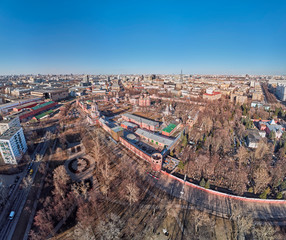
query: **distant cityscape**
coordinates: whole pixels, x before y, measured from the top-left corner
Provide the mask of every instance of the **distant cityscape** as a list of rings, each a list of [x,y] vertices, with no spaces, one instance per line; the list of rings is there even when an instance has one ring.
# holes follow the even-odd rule
[[[44,239],[64,233],[67,239],[78,234],[85,234],[87,239],[99,239],[102,235],[107,239],[114,239],[125,234],[132,236],[130,216],[122,214],[137,206],[142,206],[141,210],[135,213],[138,219],[150,212],[148,205],[155,206],[149,218],[150,223],[136,224],[145,231],[145,239],[161,232],[165,238],[172,232],[184,232],[177,214],[182,205],[193,205],[192,216],[188,221],[205,217],[205,225],[198,225],[198,229],[210,225],[213,217],[217,219],[227,219],[228,223],[241,228],[244,235],[256,224],[265,221],[282,225],[285,221],[286,175],[285,163],[286,149],[286,104],[286,76],[266,76],[188,75],[183,73],[175,75],[34,75],[0,76],[0,111],[0,192],[1,222],[0,239]],[[188,230],[187,236],[204,236],[218,234],[218,225],[202,233],[197,230]],[[262,236],[263,230],[259,229],[251,236]],[[170,204],[169,209],[158,201],[162,197],[163,201]],[[264,225],[267,231],[274,231],[272,225]],[[283,226],[275,232],[283,237]],[[103,221],[96,216],[110,214]],[[240,221],[247,221],[250,225],[241,225]],[[101,213],[93,212],[99,206]],[[165,224],[167,220],[172,221],[172,225]],[[229,225],[229,232],[236,231]],[[101,225],[110,230],[103,231]],[[74,224],[72,228],[64,223]],[[115,221],[114,225],[109,225],[110,221]],[[152,221],[159,227],[154,227]]]

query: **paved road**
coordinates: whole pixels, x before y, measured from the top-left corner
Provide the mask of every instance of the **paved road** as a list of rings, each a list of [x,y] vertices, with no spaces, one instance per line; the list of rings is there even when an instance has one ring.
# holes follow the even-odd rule
[[[210,193],[201,189],[194,187],[190,186],[179,181],[171,178],[163,174],[161,174],[159,179],[156,184],[156,186],[174,196],[178,198],[184,199],[193,205],[200,210],[204,210],[214,215],[224,217],[229,217],[234,206],[240,209],[242,215],[247,216],[251,216],[255,219],[259,221],[270,221],[276,224],[281,225],[286,225],[286,204],[276,203],[257,202],[249,200],[241,200],[229,198],[219,195]]]
[[[35,162],[36,155],[39,154],[42,156],[44,155],[48,146],[49,140],[48,134],[46,133],[41,142],[37,147],[31,157],[33,163],[33,167],[32,182],[25,188],[20,188],[19,185],[23,179],[20,180],[18,185],[15,188],[13,192],[10,196],[7,204],[1,215],[0,234],[0,239],[3,240],[11,239],[16,227],[18,221],[24,206],[28,195],[39,167],[40,162]],[[15,211],[15,216],[13,220],[9,220],[9,214],[11,211]],[[23,171],[28,174],[28,170],[27,168]],[[55,128],[50,128],[53,129]]]

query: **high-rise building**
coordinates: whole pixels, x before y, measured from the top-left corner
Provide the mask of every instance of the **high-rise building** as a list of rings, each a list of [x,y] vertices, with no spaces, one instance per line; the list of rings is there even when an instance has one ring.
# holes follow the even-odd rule
[[[86,86],[90,86],[91,84],[90,80],[89,82],[89,77],[90,76],[86,75],[82,78],[84,79],[80,82],[80,86],[85,87]]]
[[[279,99],[279,100],[284,101],[286,100],[286,85],[282,84],[277,84],[276,90],[276,94]]]
[[[22,127],[12,127],[5,131],[0,137],[0,148],[1,154],[3,159],[6,164],[17,164],[19,160],[20,160],[27,149],[27,146]]]
[[[9,116],[3,117],[5,118],[1,121],[0,122],[0,134],[2,134],[7,130],[12,127],[21,127],[19,117],[17,116],[15,116],[11,115],[13,116]]]

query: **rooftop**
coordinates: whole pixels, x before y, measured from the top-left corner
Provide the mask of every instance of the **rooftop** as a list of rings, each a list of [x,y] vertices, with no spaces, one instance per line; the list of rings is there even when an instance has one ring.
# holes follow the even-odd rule
[[[18,116],[19,117],[31,111],[28,109],[22,109],[21,111],[13,113],[14,114],[12,114],[8,116],[13,116],[17,117]]]
[[[271,132],[273,131],[276,132],[278,131],[283,132],[284,130],[283,126],[276,124],[274,120],[272,119],[271,121],[266,123],[266,125]]]
[[[32,110],[36,110],[49,105],[55,102],[53,101],[48,101],[50,102],[46,102],[42,104],[38,105],[34,107],[32,107]]]
[[[33,105],[36,104],[40,104],[44,102],[42,101],[37,101],[35,102],[31,102],[24,104],[14,107],[16,109],[28,108]]]
[[[67,91],[67,89],[65,88],[48,88],[44,89],[40,89],[31,91],[35,93],[36,92],[42,93],[53,92],[58,92]]]
[[[161,135],[155,134],[151,132],[141,129],[138,129],[134,132],[137,134],[145,137],[154,141],[155,142],[159,142],[167,146],[171,145],[173,142],[173,140],[169,138],[165,137]]]
[[[202,95],[211,96],[217,95],[222,93],[219,92],[214,92],[211,94],[205,93]]]
[[[10,122],[17,117],[19,116],[13,115],[8,115],[2,118],[4,119],[0,121],[0,125],[2,123],[9,123]]]
[[[36,116],[35,117],[37,120],[42,118],[49,114],[53,113],[53,110],[48,110],[50,111],[47,111]]]
[[[172,123],[170,124],[162,130],[162,131],[170,133],[171,132],[176,128],[176,125]]]
[[[122,124],[126,126],[127,127],[131,127],[132,128],[139,127],[135,124],[130,122],[125,121],[120,124]]]
[[[113,127],[111,130],[115,132],[119,132],[123,130],[124,129],[119,126],[115,126],[117,127]]]
[[[21,128],[22,127],[13,127],[11,128],[10,128],[7,130],[1,135],[0,136],[0,140],[10,140],[12,136],[13,137]]]
[[[148,119],[134,115],[133,114],[125,113],[126,114],[122,114],[122,116],[126,116],[128,118],[135,120],[137,122],[141,122],[147,124],[151,126],[158,126],[159,124],[160,123],[149,119]]]

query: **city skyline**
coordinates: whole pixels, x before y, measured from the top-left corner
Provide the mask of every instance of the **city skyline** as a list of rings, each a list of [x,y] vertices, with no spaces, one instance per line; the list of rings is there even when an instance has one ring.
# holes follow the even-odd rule
[[[142,4],[138,4],[127,1],[119,3],[111,0],[107,3],[96,1],[87,1],[83,4],[75,1],[57,3],[53,1],[46,3],[32,0],[28,5],[19,1],[10,2],[5,1],[0,8],[0,28],[2,33],[0,39],[0,74],[58,74],[62,73],[111,74],[150,74],[154,73],[169,74],[179,74],[182,68],[185,74],[224,74],[239,75],[244,74],[267,75],[286,75],[286,48],[285,44],[286,36],[286,18],[284,13],[286,9],[286,3],[281,0],[272,5],[267,1],[258,1],[235,3],[224,1],[213,3],[209,1],[202,3],[183,1],[179,2],[167,1],[146,2]]]

